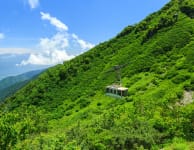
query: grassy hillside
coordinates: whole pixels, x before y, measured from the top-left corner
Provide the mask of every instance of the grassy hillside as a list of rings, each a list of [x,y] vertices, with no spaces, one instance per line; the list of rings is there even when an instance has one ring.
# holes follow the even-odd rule
[[[173,0],[157,12],[152,14],[136,25],[127,27],[114,38],[97,46],[89,51],[63,64],[49,69],[14,95],[6,100],[0,109],[0,148],[5,149],[92,149],[96,150],[105,149],[159,149],[165,147],[165,149],[190,149],[193,147],[194,133],[194,106],[193,102],[194,78],[194,2],[190,0]],[[127,64],[122,70],[122,81],[124,86],[128,87],[129,96],[122,99],[118,99],[111,97],[105,95],[104,90],[107,85],[112,84],[115,80],[115,72],[106,73],[115,65]]]
[[[13,94],[18,90],[28,83],[31,80],[35,78],[42,72],[44,71],[42,70],[34,70],[36,71],[32,71],[19,75],[15,76],[11,76],[3,79],[1,80],[0,81],[0,101],[2,101],[7,97]]]

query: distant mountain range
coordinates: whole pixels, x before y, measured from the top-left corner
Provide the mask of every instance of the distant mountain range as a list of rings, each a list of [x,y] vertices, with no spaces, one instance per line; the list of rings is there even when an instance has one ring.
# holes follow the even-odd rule
[[[36,71],[32,71],[25,73],[15,76],[10,76],[5,78],[1,80],[0,81],[0,101],[1,101],[7,97],[11,95],[21,88],[25,85],[31,80],[34,78],[35,78],[44,70],[34,70]]]

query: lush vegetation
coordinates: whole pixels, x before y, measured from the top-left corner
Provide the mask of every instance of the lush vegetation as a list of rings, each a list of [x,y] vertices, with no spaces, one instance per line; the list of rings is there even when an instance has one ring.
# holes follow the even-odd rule
[[[162,149],[192,149],[194,146],[194,107],[192,95],[194,88],[194,25],[193,13],[194,5],[194,1],[188,0],[173,0],[158,12],[152,14],[136,25],[127,27],[114,38],[97,46],[89,51],[67,62],[49,69],[5,101],[0,108],[0,145],[1,149],[65,149],[69,150],[74,149],[86,149],[98,150],[109,149]],[[122,70],[122,82],[124,86],[128,87],[129,96],[122,99],[118,99],[104,95],[104,87],[115,81],[115,72],[106,73],[116,64],[127,64]]]
[[[11,76],[3,79],[1,80],[0,81],[0,101],[2,101],[7,97],[13,94],[18,90],[28,83],[31,80],[37,77],[43,70],[35,70],[37,71],[32,71],[19,75],[15,76]]]

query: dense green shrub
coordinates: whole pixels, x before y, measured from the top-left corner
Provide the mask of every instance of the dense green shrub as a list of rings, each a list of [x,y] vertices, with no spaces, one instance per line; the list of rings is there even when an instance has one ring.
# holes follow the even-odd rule
[[[184,82],[190,78],[191,77],[187,74],[179,74],[175,76],[172,80],[175,84],[179,84],[183,82]]]

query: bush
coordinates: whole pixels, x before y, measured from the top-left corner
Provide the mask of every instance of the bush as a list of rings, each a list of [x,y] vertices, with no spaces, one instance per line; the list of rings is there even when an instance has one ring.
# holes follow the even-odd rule
[[[72,111],[68,110],[70,111],[66,111],[65,114],[66,116],[70,116],[72,113]]]
[[[184,88],[187,92],[188,91],[194,90],[194,84],[188,83],[187,82],[184,86]]]
[[[173,143],[171,144],[172,145],[165,149],[179,150],[189,150],[189,148],[188,144],[185,142],[186,141],[180,138],[174,138],[173,141]]]
[[[177,74],[177,73],[174,69],[170,71],[165,75],[165,78],[170,79],[176,76]]]
[[[97,104],[97,106],[101,106],[102,105],[99,101]]]
[[[82,98],[76,103],[80,105],[80,109],[87,107],[90,103],[90,101],[89,100],[85,98]]]
[[[172,80],[175,84],[179,84],[183,82],[184,82],[190,78],[191,77],[187,74],[179,74],[173,78]]]
[[[98,143],[94,145],[94,149],[97,150],[106,150],[106,146],[105,145],[101,143]]]
[[[194,18],[194,8],[193,8],[189,6],[183,6],[180,8],[182,12],[186,14],[188,17],[193,18]]]

